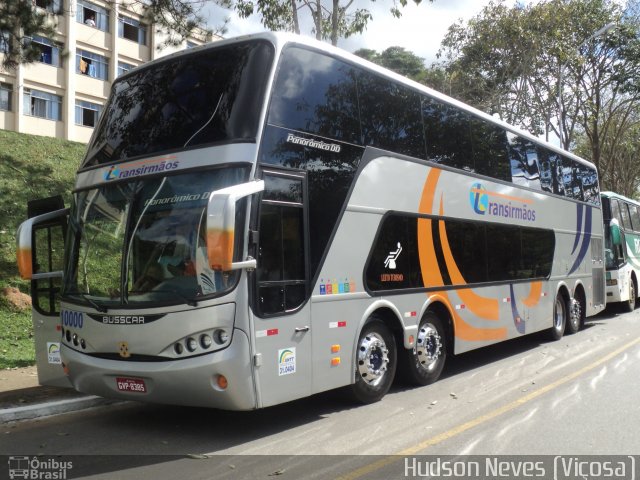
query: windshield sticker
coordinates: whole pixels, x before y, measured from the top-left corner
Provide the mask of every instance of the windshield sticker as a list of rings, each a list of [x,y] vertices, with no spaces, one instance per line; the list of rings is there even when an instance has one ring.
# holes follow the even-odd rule
[[[290,348],[282,349],[278,351],[278,358],[279,376],[281,376],[296,373],[296,361],[295,346]]]
[[[54,342],[48,342],[47,344],[48,364],[61,364],[60,349],[60,343]]]
[[[347,279],[343,281],[334,281],[329,279],[326,281],[321,278],[319,288],[319,295],[331,295],[340,294],[351,293],[355,292],[356,288],[355,282]]]
[[[201,194],[195,194],[175,195],[171,197],[161,198],[146,199],[144,203],[145,207],[148,206],[152,206],[168,204],[173,204],[187,202],[192,202],[200,200],[208,200],[211,195],[211,192],[205,192]]]
[[[144,160],[123,166],[124,165],[114,165],[110,166],[104,175],[104,180],[109,181],[119,179],[124,179],[137,176],[163,172],[177,169],[180,163],[175,156],[170,156],[168,157],[164,157]]]

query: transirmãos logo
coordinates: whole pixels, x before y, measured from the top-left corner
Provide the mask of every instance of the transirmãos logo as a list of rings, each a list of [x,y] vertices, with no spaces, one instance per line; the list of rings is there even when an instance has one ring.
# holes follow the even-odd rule
[[[479,214],[485,214],[487,210],[488,204],[488,196],[484,187],[479,183],[475,183],[472,187],[470,193],[470,202],[475,212]]]
[[[173,170],[178,168],[180,162],[174,156],[145,160],[126,165],[111,165],[104,175],[104,180],[109,181],[119,179],[123,179],[143,175],[157,173]]]
[[[530,206],[534,201],[524,198],[511,196],[500,193],[487,190],[481,183],[477,182],[472,185],[469,197],[470,203],[475,213],[481,215],[487,215],[497,217],[535,222],[536,220],[536,211]]]

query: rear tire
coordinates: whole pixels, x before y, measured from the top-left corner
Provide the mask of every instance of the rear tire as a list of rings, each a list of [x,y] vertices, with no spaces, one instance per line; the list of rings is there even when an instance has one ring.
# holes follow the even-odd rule
[[[636,305],[636,286],[633,278],[629,278],[629,298],[626,302],[622,302],[624,312],[634,312]]]
[[[440,376],[445,364],[447,353],[447,336],[442,320],[433,312],[427,312],[421,321],[418,330],[415,347],[411,349],[404,349],[401,354],[401,369],[399,373],[409,384],[422,386],[434,383]]]
[[[566,300],[561,293],[558,293],[555,302],[553,312],[553,326],[549,329],[548,334],[549,338],[554,341],[561,339],[564,333],[567,322],[568,311],[569,311]]]
[[[360,334],[356,351],[355,382],[351,387],[351,394],[354,399],[364,404],[374,403],[383,398],[390,388],[395,375],[397,359],[396,346],[394,336],[384,322],[380,318],[372,317],[365,324]]]
[[[565,333],[569,334],[573,334],[577,333],[580,329],[583,323],[584,315],[584,306],[579,297],[574,299],[570,300],[570,304],[569,313],[565,329]]]

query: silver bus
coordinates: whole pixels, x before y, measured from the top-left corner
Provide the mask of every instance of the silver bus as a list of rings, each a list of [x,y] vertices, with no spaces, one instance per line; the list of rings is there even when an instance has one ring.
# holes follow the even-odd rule
[[[107,397],[238,410],[257,409],[341,387],[364,404],[382,399],[396,377],[421,386],[439,379],[446,357],[543,330],[553,339],[578,331],[585,318],[604,309],[603,230],[595,166],[464,104],[340,50],[297,36],[267,33],[221,41],[150,62],[117,78],[77,174],[71,207],[59,205],[24,222],[18,233],[20,271],[31,280],[38,347],[41,381],[68,383],[80,391]]]

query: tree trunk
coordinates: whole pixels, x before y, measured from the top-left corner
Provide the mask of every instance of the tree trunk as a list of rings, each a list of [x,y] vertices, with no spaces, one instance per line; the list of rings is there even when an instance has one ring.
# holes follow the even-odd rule
[[[316,39],[322,41],[322,7],[321,0],[316,0],[316,10],[314,16],[315,25],[316,29]]]
[[[340,9],[339,0],[333,0],[332,20],[331,43],[333,46],[337,46],[338,41],[339,19]]]
[[[298,13],[296,4],[296,0],[290,0],[291,7],[292,13],[292,18],[294,31],[296,34],[300,34],[300,29],[299,24]]]

